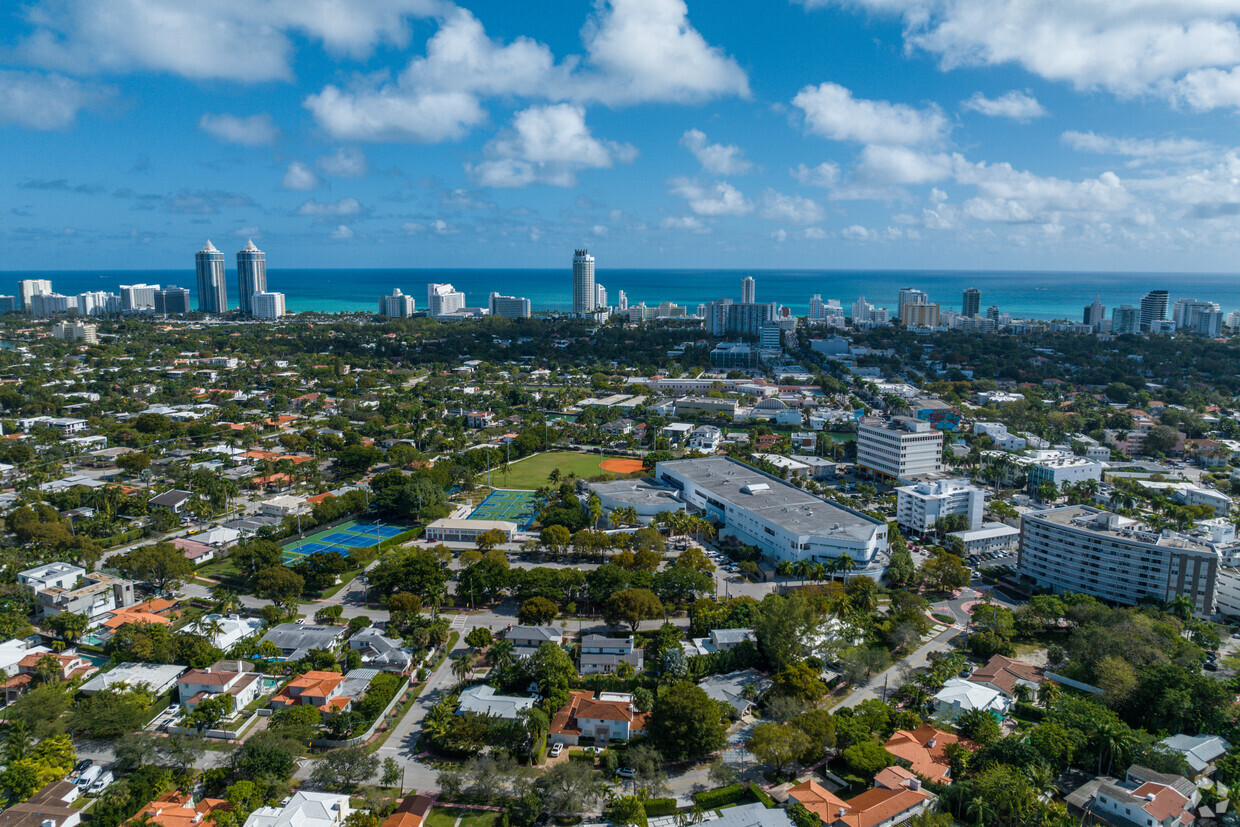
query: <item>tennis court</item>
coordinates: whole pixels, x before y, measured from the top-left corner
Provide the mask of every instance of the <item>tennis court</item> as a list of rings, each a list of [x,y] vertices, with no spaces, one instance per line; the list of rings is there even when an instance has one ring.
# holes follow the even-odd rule
[[[283,548],[285,562],[293,561],[302,556],[325,551],[333,551],[344,556],[353,548],[370,548],[378,545],[384,540],[396,537],[408,529],[375,522],[351,521],[311,535],[299,541],[291,543]]]
[[[539,504],[534,494],[528,491],[495,489],[474,510],[467,519],[477,520],[496,520],[516,523],[520,529],[527,529],[535,520],[539,511]]]

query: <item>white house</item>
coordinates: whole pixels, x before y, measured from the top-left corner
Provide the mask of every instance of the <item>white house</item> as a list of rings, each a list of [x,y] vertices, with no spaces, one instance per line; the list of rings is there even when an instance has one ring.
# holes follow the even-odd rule
[[[533,708],[538,699],[534,697],[509,696],[497,694],[491,686],[483,684],[470,687],[460,692],[457,715],[471,714],[515,720],[520,719],[525,712]]]
[[[613,740],[627,741],[631,736],[644,733],[649,714],[636,711],[631,694],[614,692],[599,692],[597,698],[589,689],[571,692],[569,702],[554,716],[549,729],[548,741],[576,745],[580,738],[592,738],[596,744],[605,744]]]
[[[412,663],[412,650],[404,646],[402,641],[386,637],[378,628],[368,627],[361,630],[348,641],[350,648],[361,653],[363,661],[368,664],[396,668],[402,672],[408,670]]]
[[[339,827],[352,811],[348,796],[304,791],[297,791],[282,807],[262,807],[252,812],[242,827]]]
[[[85,575],[86,570],[78,566],[62,562],[52,562],[18,573],[18,583],[28,587],[34,594],[52,587],[68,590],[74,588],[79,580]]]
[[[188,630],[211,639],[213,645],[225,652],[241,641],[258,633],[264,624],[260,618],[244,617],[237,615],[222,616],[214,613],[204,616],[190,626]]]
[[[204,669],[192,669],[184,673],[177,681],[178,697],[187,714],[205,699],[214,696],[231,695],[234,700],[234,710],[241,711],[260,696],[262,687],[261,675],[253,671],[253,665],[243,661],[222,661]]]
[[[936,717],[953,722],[957,716],[966,711],[979,710],[990,712],[998,716],[1005,716],[1012,702],[1003,693],[993,687],[956,677],[948,680],[933,699]]]
[[[631,663],[638,672],[642,671],[644,664],[644,652],[639,648],[635,649],[633,635],[626,638],[611,638],[595,634],[584,636],[581,643],[579,670],[581,675],[598,674],[607,674],[615,672],[621,663]]]
[[[724,436],[719,428],[709,425],[703,425],[694,429],[688,441],[688,448],[710,454],[717,452]]]

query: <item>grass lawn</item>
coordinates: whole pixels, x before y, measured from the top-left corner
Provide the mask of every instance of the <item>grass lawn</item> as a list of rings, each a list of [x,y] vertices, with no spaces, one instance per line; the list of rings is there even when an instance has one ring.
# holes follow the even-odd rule
[[[574,472],[579,478],[589,478],[606,473],[600,467],[601,462],[612,457],[611,455],[587,454],[565,451],[556,451],[535,455],[515,462],[508,466],[508,475],[493,471],[491,475],[491,485],[498,488],[532,490],[551,484],[548,476],[553,469],[558,468],[563,476]]]
[[[458,817],[461,821],[461,827],[489,827],[494,823],[497,813],[488,811],[477,811],[443,807],[436,806],[432,809],[426,820],[426,827],[453,827]]]

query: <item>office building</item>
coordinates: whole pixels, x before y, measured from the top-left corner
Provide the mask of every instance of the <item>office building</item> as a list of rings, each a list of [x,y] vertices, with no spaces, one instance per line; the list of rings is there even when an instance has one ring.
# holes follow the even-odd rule
[[[1100,302],[1100,298],[1096,296],[1094,302],[1090,305],[1086,306],[1084,310],[1083,323],[1092,327],[1095,332],[1099,331],[1105,318],[1106,307]]]
[[[252,307],[251,298],[254,294],[267,291],[267,283],[265,263],[265,254],[256,247],[252,240],[248,240],[244,248],[237,253],[237,267],[240,313],[247,315],[256,315]]]
[[[1112,334],[1117,335],[1140,332],[1141,326],[1141,311],[1136,307],[1129,305],[1123,305],[1113,309],[1111,330]]]
[[[828,562],[847,554],[854,562],[853,572],[879,578],[886,566],[887,523],[808,493],[776,477],[729,458],[711,457],[657,463],[655,470],[655,480],[679,492],[682,500],[723,525],[720,536],[736,536],[742,543],[756,545],[773,560]]]
[[[887,480],[907,480],[920,475],[940,473],[942,468],[943,433],[935,429],[927,422],[912,417],[894,417],[890,422],[872,418],[858,422],[857,447],[857,471]]]
[[[1221,547],[1212,538],[1151,529],[1136,520],[1089,507],[1078,505],[1022,514],[1017,572],[1040,587],[1057,592],[1086,593],[1117,604],[1131,605],[1148,600],[1162,605],[1184,595],[1192,602],[1194,615],[1208,615],[1214,612],[1215,590]]]
[[[1140,332],[1150,332],[1155,322],[1167,321],[1169,295],[1166,290],[1156,290],[1148,292],[1140,303]]]
[[[492,291],[489,296],[488,304],[490,315],[508,318],[529,318],[531,314],[531,308],[529,300],[525,298],[510,296],[505,296]]]
[[[765,324],[760,328],[759,341],[760,350],[769,351],[781,352],[783,347],[783,329],[779,325],[773,324]]]
[[[378,301],[378,315],[395,318],[406,318],[412,316],[415,311],[415,301],[413,297],[403,294],[399,288],[395,288],[390,296],[381,296]]]
[[[597,297],[595,289],[595,258],[589,254],[588,249],[577,249],[574,253],[572,265],[573,289],[572,313],[578,316],[589,315],[594,310]]]
[[[429,315],[436,317],[449,315],[459,310],[465,306],[465,293],[456,290],[451,284],[439,284],[433,283],[428,285],[428,295],[427,308]]]
[[[926,303],[906,303],[901,306],[900,313],[901,324],[905,327],[938,327],[940,322],[940,305],[936,303]]]
[[[737,303],[729,299],[721,299],[705,304],[705,319],[707,331],[714,335],[738,334],[756,339],[760,334],[762,326],[773,321],[775,317],[770,304]]]
[[[160,285],[141,284],[133,285],[120,285],[120,299],[121,311],[126,313],[153,311],[155,307],[155,293],[160,289]],[[82,310],[86,314],[90,311]]]
[[[252,294],[250,298],[251,306],[250,315],[257,319],[270,320],[278,319],[285,315],[285,294],[278,292],[261,291]]]
[[[61,322],[53,325],[52,330],[53,338],[65,341],[78,341],[90,344],[98,344],[97,326],[93,324],[86,324],[79,322]]]
[[[594,309],[599,310],[604,309],[608,307],[606,290],[604,286],[596,283],[595,288],[595,298]]]
[[[156,315],[184,315],[191,312],[190,297],[190,291],[184,287],[170,286],[156,291],[154,295],[154,307]]]
[[[205,246],[196,255],[196,268],[198,303],[198,311],[205,314],[221,314],[227,312],[228,308],[225,277],[225,264],[224,255],[208,240]]]
[[[751,276],[747,276],[742,279],[741,298],[741,303],[750,304],[755,303],[756,287],[755,281]]]
[[[938,520],[954,515],[962,515],[967,521],[963,530],[974,530],[982,525],[986,493],[965,479],[949,478],[922,482],[897,488],[897,520],[901,527],[916,534],[925,534],[934,530]]]
[[[962,315],[972,318],[980,315],[980,291],[974,288],[968,288],[963,291],[962,302]]]
[[[52,285],[50,280],[44,279],[27,279],[19,281],[18,297],[20,300],[20,304],[22,311],[31,312],[31,300],[33,296],[52,293]]]

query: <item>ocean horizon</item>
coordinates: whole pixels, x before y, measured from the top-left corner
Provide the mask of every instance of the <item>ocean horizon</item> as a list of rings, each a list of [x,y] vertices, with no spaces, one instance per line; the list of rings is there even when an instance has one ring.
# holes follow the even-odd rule
[[[756,301],[787,305],[795,315],[805,315],[812,294],[839,301],[849,315],[854,301],[863,295],[869,303],[896,311],[897,292],[906,286],[923,290],[945,309],[960,309],[963,289],[980,289],[982,311],[992,305],[1019,318],[1081,320],[1084,308],[1098,296],[1109,310],[1124,304],[1136,306],[1148,290],[1168,289],[1171,299],[1188,298],[1217,302],[1225,313],[1240,308],[1240,275],[1225,273],[911,270],[772,270],[598,269],[595,282],[606,287],[608,303],[615,307],[620,289],[625,291],[629,305],[675,302],[694,314],[698,305],[719,298],[740,299],[741,278],[752,275],[756,282]],[[465,294],[468,306],[486,306],[490,291],[529,298],[533,312],[571,310],[571,267],[552,269],[411,269],[267,269],[268,290],[285,293],[288,312],[376,312],[379,297],[397,289],[414,297],[418,310],[425,309],[427,284],[449,282]],[[55,292],[68,295],[101,290],[116,293],[120,284],[148,283],[188,288],[196,297],[195,272],[189,268],[173,270],[0,271],[0,285],[7,278],[15,292],[18,280],[30,278],[50,279]],[[236,271],[226,271],[230,306],[236,307]]]

